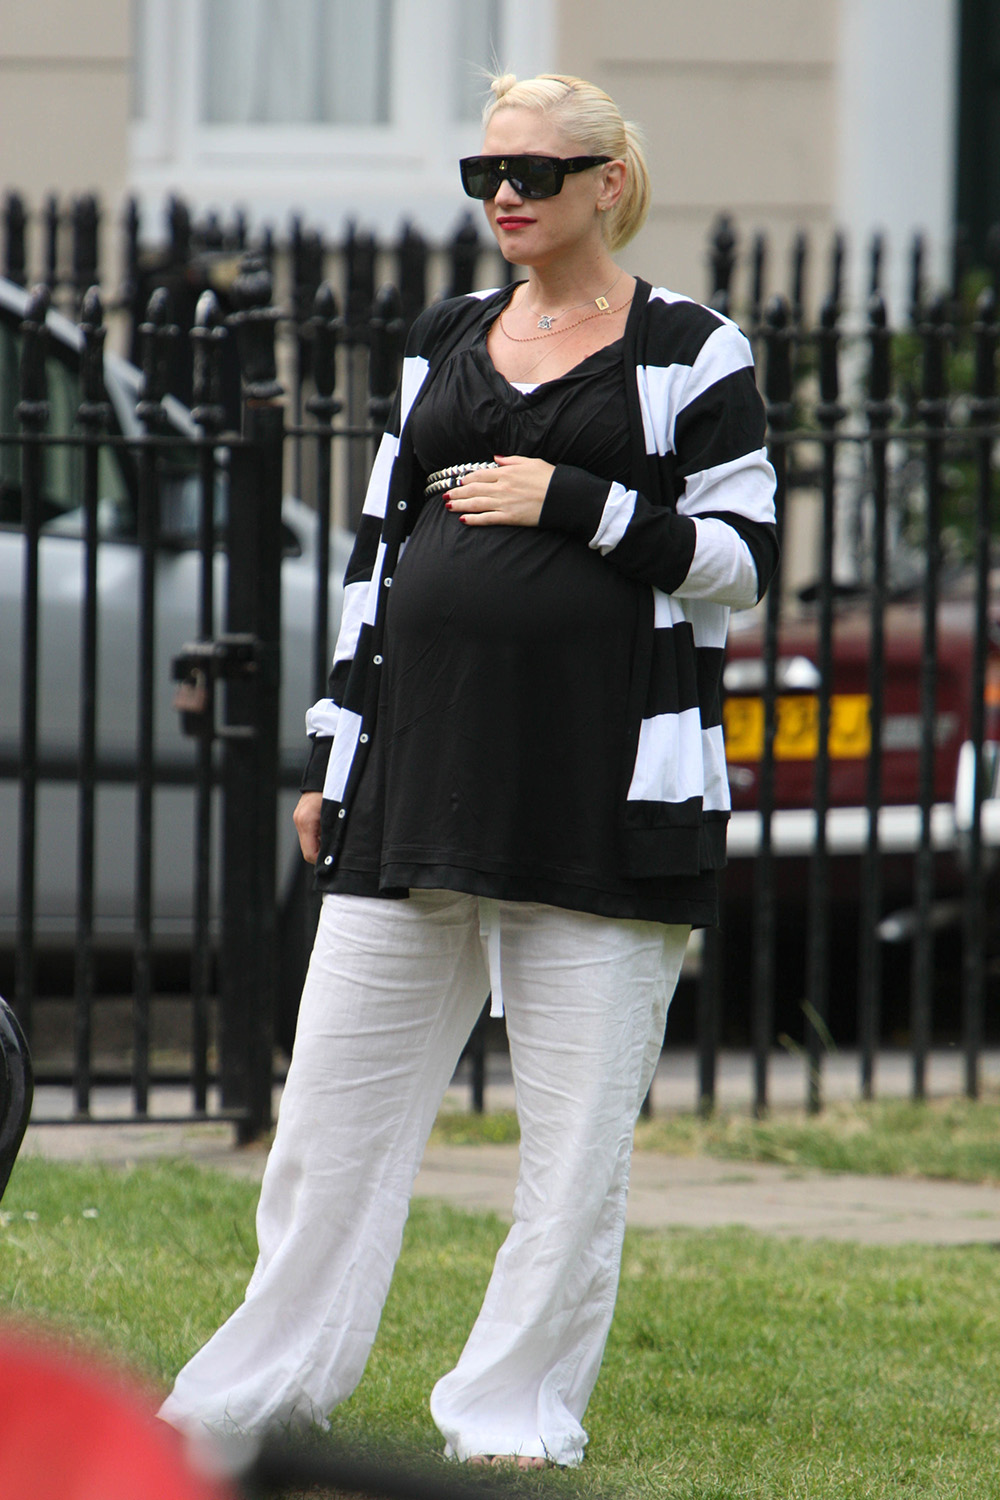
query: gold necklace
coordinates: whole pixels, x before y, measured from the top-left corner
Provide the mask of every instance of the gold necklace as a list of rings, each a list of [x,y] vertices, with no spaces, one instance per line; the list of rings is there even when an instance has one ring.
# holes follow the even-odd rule
[[[556,330],[561,333],[567,334],[588,321],[601,316],[611,316],[620,311],[627,306],[629,302],[624,302],[617,308],[612,308],[608,305],[599,308],[596,312],[587,314],[562,330]],[[498,320],[500,327],[504,334],[510,341],[521,343],[538,341],[547,337],[547,331],[539,334],[523,337],[510,334],[503,321],[503,313]],[[603,297],[597,301],[606,301]]]
[[[623,272],[619,269],[611,284],[604,292],[594,299],[584,299],[581,303],[573,305],[553,315],[543,313],[539,316],[536,326],[540,329],[547,331],[551,329],[554,322],[569,312],[594,302],[599,311],[604,312],[609,310],[607,299],[610,293],[621,278]]]
[[[554,315],[541,314],[536,325],[540,329],[547,331],[551,329],[554,322],[568,312],[587,305],[593,300],[599,312],[605,312],[609,310],[608,297],[621,278],[622,273],[620,269],[611,284],[604,293],[593,299],[585,299],[581,302],[561,311]]]

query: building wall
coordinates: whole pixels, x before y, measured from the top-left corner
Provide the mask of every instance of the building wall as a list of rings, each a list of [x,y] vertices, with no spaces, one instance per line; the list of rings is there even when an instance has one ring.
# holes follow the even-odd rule
[[[770,290],[787,288],[790,239],[799,228],[812,232],[815,246],[806,290],[814,307],[825,291],[828,240],[835,223],[849,234],[851,283],[858,299],[867,238],[875,228],[888,231],[892,296],[900,303],[906,241],[917,227],[928,233],[937,280],[945,273],[953,213],[957,0],[700,0],[509,0],[505,64],[577,72],[604,85],[646,129],[655,196],[649,224],[623,258],[628,269],[700,297],[710,292],[706,239],[719,210],[732,213],[744,246],[758,228],[771,236]],[[36,212],[49,191],[65,200],[91,190],[116,214],[127,186],[143,193],[147,232],[154,230],[169,189],[228,214],[237,205],[282,224],[293,205],[334,232],[350,214],[388,234],[407,213],[433,237],[442,235],[469,205],[456,186],[452,136],[419,153],[394,178],[390,164],[361,158],[366,189],[355,201],[348,167],[359,153],[345,150],[304,162],[286,152],[270,167],[259,151],[244,151],[245,167],[216,174],[190,151],[172,113],[165,115],[154,150],[130,122],[131,25],[129,0],[0,0],[0,190],[19,189]],[[192,7],[162,0],[183,78],[192,38],[177,27]],[[442,15],[443,0],[407,0],[406,15]],[[157,52],[155,75],[171,94],[169,59]],[[117,253],[117,236],[109,221],[103,237],[106,257]],[[463,149],[475,149],[476,127],[470,127]],[[736,283],[736,308],[745,302],[745,284]],[[30,253],[38,264],[36,220]]]
[[[770,277],[774,289],[786,289],[788,248],[796,230],[817,231],[824,242],[832,227],[835,186],[837,0],[700,0],[658,0],[649,4],[622,4],[620,0],[559,0],[555,49],[563,69],[600,83],[647,133],[654,199],[647,226],[623,257],[631,271],[701,298],[708,294],[707,235],[719,210],[731,211],[744,243],[758,230],[768,231],[773,249]],[[737,284],[737,302],[745,290]]]
[[[94,190],[105,203],[118,204],[127,179],[127,133],[130,81],[130,45],[129,0],[0,0],[0,190],[19,190],[34,210],[51,191],[65,198]]]

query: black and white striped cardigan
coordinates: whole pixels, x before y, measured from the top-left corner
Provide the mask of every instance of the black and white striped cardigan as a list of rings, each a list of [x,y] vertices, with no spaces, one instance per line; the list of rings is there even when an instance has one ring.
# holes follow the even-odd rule
[[[721,720],[721,670],[730,609],[753,606],[771,578],[777,555],[773,500],[774,474],[764,451],[764,413],[754,381],[751,347],[733,322],[687,299],[639,280],[622,343],[634,465],[629,488],[564,464],[555,467],[539,525],[576,536],[628,576],[648,585],[637,639],[630,735],[632,773],[620,814],[622,872],[633,877],[692,874],[724,865],[729,796]],[[335,865],[348,809],[376,728],[386,608],[396,566],[422,508],[424,475],[417,470],[408,430],[413,408],[444,359],[462,344],[491,297],[502,307],[511,289],[442,301],[421,314],[410,332],[396,402],[373,466],[353,554],[345,578],[343,614],[329,683],[330,693],[306,714],[313,748],[302,786],[324,793],[318,879],[320,887]]]

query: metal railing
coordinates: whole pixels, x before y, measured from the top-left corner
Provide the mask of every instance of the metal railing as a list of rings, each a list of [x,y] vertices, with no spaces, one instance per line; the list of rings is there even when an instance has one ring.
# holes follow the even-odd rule
[[[996,542],[997,308],[991,286],[971,304],[956,292],[928,299],[917,254],[908,323],[893,329],[878,287],[881,258],[872,253],[872,297],[861,321],[843,312],[843,247],[833,244],[830,287],[815,324],[804,306],[805,240],[797,241],[788,296],[765,297],[763,245],[751,246],[745,325],[756,349],[777,479],[784,568],[749,625],[735,620],[726,675],[726,717],[734,800],[722,933],[706,935],[695,1015],[700,1107],[713,1107],[719,1044],[734,1040],[751,1048],[756,1110],[769,1108],[769,1065],[780,1034],[802,1049],[809,1107],[823,1106],[823,1059],[831,1046],[857,1040],[862,1096],[875,1095],[877,1057],[891,1026],[911,1049],[913,1096],[926,1095],[929,1046],[943,1033],[964,1048],[966,1092],[977,1094],[995,984],[1000,635],[991,551]],[[195,787],[196,855],[192,868],[190,1108],[207,1116],[211,1086],[222,1079],[222,1103],[212,1113],[254,1134],[269,1120],[272,1024],[290,1030],[312,921],[304,868],[292,900],[274,889],[274,856],[262,786],[296,785],[299,766],[280,766],[260,727],[273,716],[279,633],[274,616],[282,487],[307,501],[316,521],[307,700],[324,693],[333,627],[329,596],[335,519],[356,520],[374,444],[391,402],[404,333],[421,283],[368,296],[376,252],[358,247],[346,303],[315,274],[326,253],[299,228],[299,265],[282,312],[274,307],[266,257],[246,263],[223,301],[202,291],[189,331],[192,425],[182,434],[171,416],[177,351],[186,341],[165,286],[155,290],[135,333],[143,380],[136,432],[117,432],[103,377],[103,318],[95,293],[81,302],[80,408],[72,432],[52,434],[44,378],[44,293],[37,293],[24,320],[17,431],[0,435],[0,448],[22,453],[24,564],[20,741],[0,767],[20,788],[17,1010],[29,1033],[36,992],[35,849],[39,786],[62,779],[77,787],[79,815],[73,1084],[76,1117],[91,1118],[94,975],[93,887],[102,785],[138,787],[133,1048],[127,1076],[135,1118],[148,1118],[155,931],[155,796],[162,783]],[[83,455],[80,755],[57,755],[38,741],[39,544],[47,528],[40,497],[45,452],[63,448]],[[99,462],[109,451],[131,466],[143,584],[137,623],[139,730],[135,750],[112,761],[101,749],[98,679]],[[199,598],[193,641],[173,643],[192,738],[187,759],[167,765],[157,748],[153,703],[158,549],[166,464],[182,445],[196,479]],[[230,526],[229,615],[220,637],[215,577],[219,483],[246,526]],[[232,886],[219,903],[213,877],[213,806],[239,783],[250,801],[224,819]],[[713,302],[729,311],[740,267],[732,226],[722,226],[711,246]],[[226,401],[235,368],[242,382],[241,432],[235,432]],[[229,985],[215,1058],[209,1026],[219,986]],[[804,517],[816,535],[808,578],[798,561]],[[227,961],[217,935],[219,921],[236,935]],[[474,1095],[482,1105],[481,1031]],[[942,986],[961,1023],[941,1010]],[[757,728],[741,740],[737,713]],[[842,715],[854,705],[853,740]]]

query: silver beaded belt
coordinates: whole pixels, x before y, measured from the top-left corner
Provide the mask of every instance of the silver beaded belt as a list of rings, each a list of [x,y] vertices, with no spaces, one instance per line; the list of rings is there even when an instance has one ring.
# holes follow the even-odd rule
[[[463,476],[479,469],[500,467],[495,461],[476,461],[456,464],[427,475],[423,496],[427,498],[440,494],[453,487],[454,483]]]

